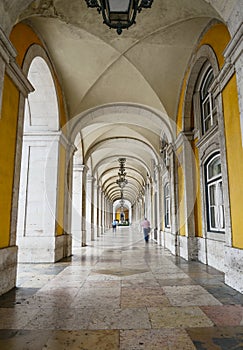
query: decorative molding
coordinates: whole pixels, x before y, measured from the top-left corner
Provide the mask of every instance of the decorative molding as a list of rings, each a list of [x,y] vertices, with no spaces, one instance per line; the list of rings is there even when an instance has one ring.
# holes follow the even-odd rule
[[[216,99],[217,97],[223,90],[231,78],[235,71],[235,68],[233,64],[228,61],[226,61],[224,65],[212,84],[210,89],[212,93],[214,98]]]
[[[6,72],[12,80],[21,93],[26,97],[27,97],[29,93],[34,91],[33,87],[24,74],[18,64],[17,64],[15,59],[17,55],[17,53],[15,49],[9,40],[6,36],[1,28],[0,29],[0,55],[4,62],[6,66]]]
[[[15,61],[10,61],[10,65],[7,65],[6,67],[6,71],[7,73],[14,83],[19,90],[24,96],[25,97],[27,97],[29,93],[34,91],[34,89],[30,82],[29,81],[25,76],[20,68]]]
[[[6,64],[9,64],[11,60],[16,58],[17,54],[17,52],[9,40],[6,36],[2,29],[0,27],[0,55]]]
[[[176,140],[175,141],[175,149],[178,150],[178,148],[182,146],[183,145],[185,141],[190,141],[194,140],[194,132],[189,131],[187,132],[188,131],[185,132],[181,131],[178,136]]]
[[[234,73],[235,73],[236,69],[235,65],[238,60],[241,57],[243,48],[243,24],[242,24],[239,29],[226,48],[223,54],[224,54],[225,59],[225,63],[221,70],[215,79],[211,87],[211,90],[213,94],[214,98],[216,98],[223,90],[231,78]]]
[[[243,23],[242,23],[238,30],[228,45],[224,51],[224,54],[225,60],[229,60],[232,64],[236,64],[235,63],[241,55],[242,53],[243,47],[242,42],[243,44]]]
[[[218,124],[216,124],[210,128],[198,141],[196,144],[196,147],[200,148],[201,146],[206,144],[209,140],[210,139],[218,132]]]

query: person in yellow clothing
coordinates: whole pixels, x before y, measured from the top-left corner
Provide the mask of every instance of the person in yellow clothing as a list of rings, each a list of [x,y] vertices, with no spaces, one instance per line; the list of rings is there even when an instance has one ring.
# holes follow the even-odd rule
[[[150,223],[147,219],[146,217],[143,222],[142,221],[141,225],[143,229],[144,237],[146,243],[148,243],[149,237],[150,227]]]

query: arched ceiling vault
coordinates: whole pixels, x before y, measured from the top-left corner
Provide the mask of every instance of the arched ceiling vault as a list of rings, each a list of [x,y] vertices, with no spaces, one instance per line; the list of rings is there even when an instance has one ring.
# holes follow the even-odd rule
[[[165,134],[170,144],[173,140],[178,102],[182,80],[188,63],[197,42],[202,32],[212,20],[227,21],[237,0],[154,0],[152,8],[143,11],[138,15],[136,24],[120,36],[101,23],[102,19],[95,9],[88,9],[84,0],[11,0],[11,6],[6,6],[6,1],[0,1],[0,15],[3,28],[10,32],[12,26],[22,20],[36,31],[45,44],[63,90],[69,120],[70,140],[79,147],[76,155],[90,168],[89,172],[96,178],[97,182],[109,195],[111,200],[119,199],[119,191],[112,185],[118,170],[118,158],[125,157],[128,176],[130,183],[123,192],[130,202],[134,201],[148,179],[153,178],[153,166],[161,164],[160,149],[161,134]],[[76,138],[79,133],[80,138]]]
[[[154,1],[152,8],[144,11],[137,17],[137,24],[119,36],[102,24],[102,20],[95,9],[88,9],[84,0],[58,0],[48,1],[41,0],[32,2],[19,18],[28,22],[42,37],[48,47],[58,73],[61,77],[69,111],[72,116],[95,106],[108,103],[126,102],[141,103],[166,112],[171,118],[175,118],[176,108],[180,85],[185,68],[197,39],[203,29],[209,22],[213,18],[221,19],[217,12],[204,0],[172,0]],[[119,80],[119,85],[113,84]]]
[[[133,193],[137,196],[139,195],[140,191],[142,191],[142,187],[141,189],[139,182],[138,184],[135,179],[130,177],[127,177],[128,183],[125,188],[123,192],[125,194],[128,190]],[[111,185],[108,189],[108,187],[105,189],[105,193],[106,192],[108,197],[109,197],[114,193],[119,193],[120,196],[121,190],[117,184],[115,184],[116,186]]]

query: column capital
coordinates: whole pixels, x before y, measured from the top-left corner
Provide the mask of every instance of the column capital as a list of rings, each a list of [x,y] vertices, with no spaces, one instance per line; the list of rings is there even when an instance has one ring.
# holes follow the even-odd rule
[[[84,176],[85,175],[86,175],[89,168],[85,165],[84,164],[76,163],[73,165],[73,170],[78,172],[82,172]]]
[[[194,132],[192,131],[185,131],[187,132],[181,131],[178,136],[175,142],[175,146],[176,150],[184,144],[186,143],[184,142],[192,141],[194,138]]]
[[[92,175],[88,174],[87,177],[87,182],[94,183],[96,180],[96,178]]]

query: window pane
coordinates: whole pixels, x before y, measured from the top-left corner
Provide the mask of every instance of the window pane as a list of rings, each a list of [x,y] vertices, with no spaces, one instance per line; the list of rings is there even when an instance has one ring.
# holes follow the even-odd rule
[[[225,228],[225,224],[224,211],[224,207],[222,204],[219,208],[219,227],[220,229],[224,229]]]
[[[219,205],[223,205],[223,194],[222,181],[218,183],[218,199]]]
[[[211,112],[210,103],[209,99],[207,99],[203,104],[203,115],[204,119],[208,117],[209,116]]]
[[[209,204],[210,206],[215,205],[215,197],[216,189],[216,185],[211,185],[209,188],[209,199],[210,203]]]
[[[216,215],[215,211],[215,207],[211,207],[210,210],[210,224],[211,228],[216,228],[216,219],[215,215],[216,217],[215,213]]]
[[[205,73],[200,89],[201,102],[202,122],[203,129],[202,132],[204,133],[212,127],[214,122],[213,113],[213,109],[215,104],[213,98],[213,97],[209,91],[211,85],[214,79],[212,68],[211,68]]]
[[[202,84],[202,88],[201,92],[203,100],[208,94],[208,91],[212,82],[214,77],[213,74],[212,70],[210,70],[210,71],[206,73],[204,80]]]
[[[209,128],[212,126],[211,119],[210,117],[205,120],[204,121],[204,131],[205,133],[208,129],[209,131]]]
[[[208,222],[209,226],[208,229],[214,231],[222,232],[225,228],[224,203],[223,192],[223,186],[221,172],[221,164],[220,155],[218,154],[210,160],[207,166],[207,176],[206,180],[207,192],[208,196],[207,197],[207,208]]]
[[[209,163],[208,168],[208,180],[212,179],[212,178],[221,174],[221,161],[219,156],[216,157]]]

